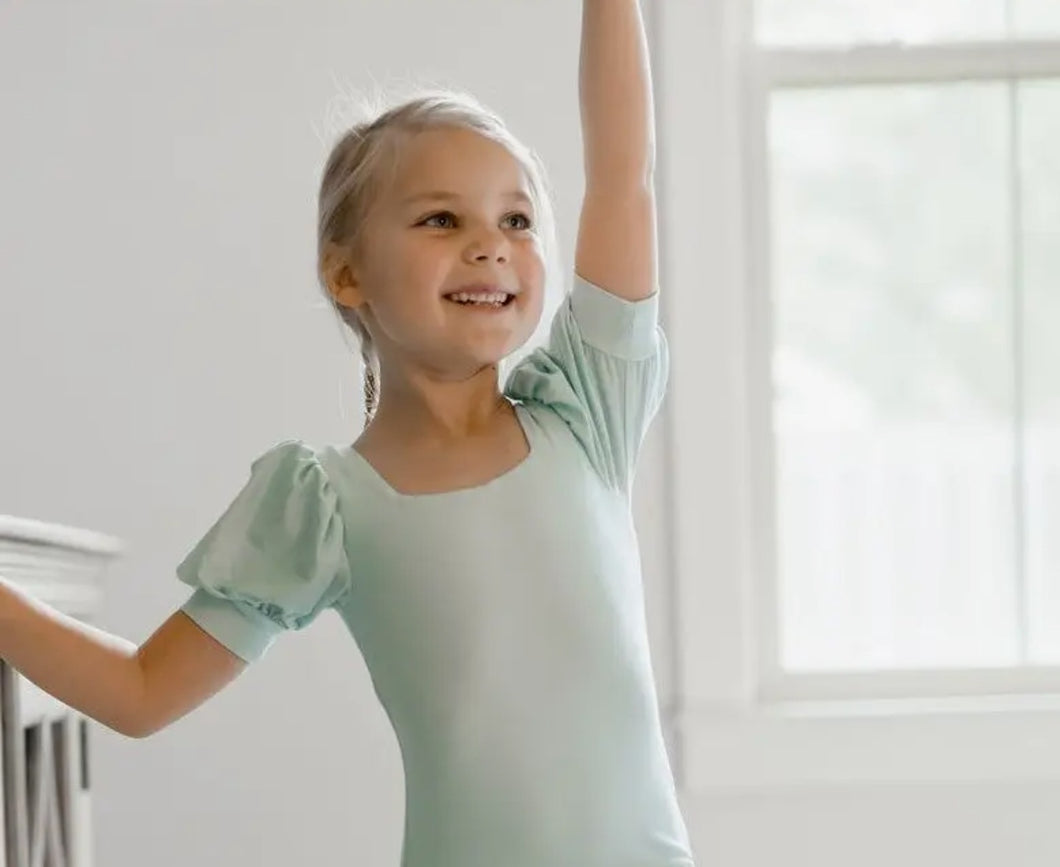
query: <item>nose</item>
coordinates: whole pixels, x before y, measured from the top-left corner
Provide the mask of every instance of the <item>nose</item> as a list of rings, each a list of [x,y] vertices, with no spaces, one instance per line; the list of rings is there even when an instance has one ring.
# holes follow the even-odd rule
[[[503,232],[494,229],[484,228],[474,232],[467,246],[467,255],[474,260],[479,261],[486,259],[495,259],[499,261],[506,261],[509,254],[508,250],[509,240]]]

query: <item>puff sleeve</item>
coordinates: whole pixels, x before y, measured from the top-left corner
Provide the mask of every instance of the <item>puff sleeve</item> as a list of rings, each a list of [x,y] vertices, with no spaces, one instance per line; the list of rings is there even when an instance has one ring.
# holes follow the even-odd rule
[[[181,608],[194,622],[248,663],[261,658],[281,631],[302,629],[345,594],[351,580],[344,540],[344,527],[335,491],[313,449],[301,441],[289,440],[272,447],[251,464],[250,478],[231,504],[177,567],[177,578],[195,590]]]
[[[629,495],[642,442],[664,399],[669,379],[670,359],[668,341],[659,321],[659,292],[639,301],[628,301],[575,274],[573,288],[554,315],[547,345],[536,349],[512,370],[505,391],[509,397],[543,404],[559,415],[576,437],[594,468],[606,482]]]

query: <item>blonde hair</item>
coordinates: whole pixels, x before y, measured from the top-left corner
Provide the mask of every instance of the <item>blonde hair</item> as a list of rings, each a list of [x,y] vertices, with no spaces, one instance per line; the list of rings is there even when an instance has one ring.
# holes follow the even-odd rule
[[[320,184],[318,202],[318,281],[339,318],[359,339],[362,362],[366,428],[378,407],[380,378],[378,371],[379,359],[370,334],[357,312],[338,303],[328,289],[325,274],[325,255],[332,244],[359,255],[364,228],[380,194],[392,181],[402,146],[421,131],[452,126],[476,132],[506,147],[527,173],[530,196],[534,204],[537,231],[542,241],[545,256],[546,288],[558,277],[558,249],[554,214],[545,166],[536,153],[517,140],[500,117],[470,95],[455,90],[421,90],[390,108],[372,110],[369,118],[348,128],[335,143],[325,163]]]

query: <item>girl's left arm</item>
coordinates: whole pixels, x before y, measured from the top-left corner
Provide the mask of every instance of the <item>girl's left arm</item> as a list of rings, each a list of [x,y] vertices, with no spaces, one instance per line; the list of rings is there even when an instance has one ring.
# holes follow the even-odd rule
[[[651,75],[647,39],[638,0],[583,0],[579,78],[586,186],[579,224],[575,271],[586,280],[631,302],[645,299],[657,290],[656,208],[654,190],[655,138]]]

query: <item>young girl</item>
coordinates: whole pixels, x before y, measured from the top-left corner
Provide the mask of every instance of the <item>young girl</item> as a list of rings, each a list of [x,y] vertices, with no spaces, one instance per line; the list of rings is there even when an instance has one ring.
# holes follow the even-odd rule
[[[190,712],[263,655],[282,630],[306,628],[325,608],[339,613],[363,655],[400,745],[407,780],[402,867],[691,867],[692,859],[661,731],[646,634],[638,547],[629,504],[639,447],[664,395],[670,366],[666,341],[658,323],[651,93],[647,49],[637,0],[584,0],[580,79],[587,179],[572,288],[554,317],[548,341],[514,367],[501,389],[498,365],[532,336],[543,312],[550,216],[542,168],[493,115],[466,96],[429,92],[349,131],[333,148],[319,190],[319,277],[336,310],[362,341],[367,423],[355,443],[315,448],[300,440],[285,440],[255,459],[245,487],[177,568],[178,578],[195,589],[184,605],[139,648],[58,614],[5,585],[1,652],[20,671],[72,707],[130,736],[145,737]]]

